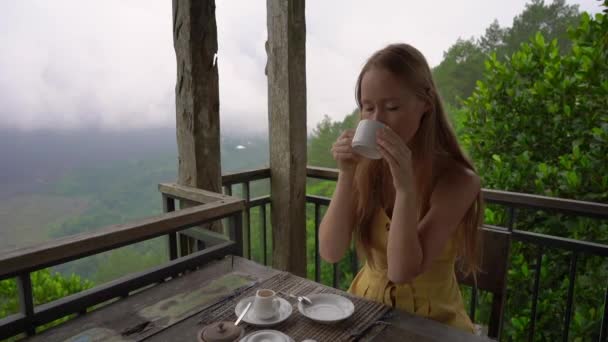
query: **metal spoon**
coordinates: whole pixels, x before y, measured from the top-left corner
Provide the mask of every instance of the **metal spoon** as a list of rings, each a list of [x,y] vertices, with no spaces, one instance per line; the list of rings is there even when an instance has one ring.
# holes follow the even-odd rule
[[[304,304],[311,305],[312,305],[312,302],[308,297],[304,296],[297,296],[293,294],[289,293],[283,293],[288,296],[296,299],[300,302]]]
[[[249,302],[246,307],[239,316],[237,320],[234,324],[236,327],[239,324],[246,314],[252,305],[252,302]]]
[[[313,304],[312,302],[308,297],[304,296],[300,296],[296,299],[301,302],[308,305],[312,305]]]

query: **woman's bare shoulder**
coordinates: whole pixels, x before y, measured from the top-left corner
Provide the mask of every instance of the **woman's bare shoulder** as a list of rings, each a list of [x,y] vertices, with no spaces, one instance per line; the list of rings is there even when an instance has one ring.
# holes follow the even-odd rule
[[[446,191],[450,192],[455,190],[476,193],[480,190],[481,182],[479,175],[473,170],[466,165],[452,158],[445,157],[438,160],[438,171],[436,175],[435,190],[442,192]]]

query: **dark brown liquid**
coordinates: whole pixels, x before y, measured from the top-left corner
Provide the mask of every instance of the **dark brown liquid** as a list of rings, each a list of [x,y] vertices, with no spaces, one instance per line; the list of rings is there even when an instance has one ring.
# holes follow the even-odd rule
[[[274,295],[273,291],[269,290],[260,290],[258,293],[259,296],[262,297],[270,297]]]

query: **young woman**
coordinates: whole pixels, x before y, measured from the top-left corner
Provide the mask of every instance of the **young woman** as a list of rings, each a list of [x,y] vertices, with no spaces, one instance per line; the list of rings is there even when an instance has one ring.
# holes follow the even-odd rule
[[[359,156],[352,150],[351,144],[354,132],[344,132],[333,146],[332,153],[339,166],[339,178],[336,189],[319,231],[321,257],[331,263],[339,262],[349,248],[352,236],[355,240],[358,253],[366,262],[351,284],[350,293],[370,299],[471,332],[475,329],[465,311],[455,272],[455,265],[463,266],[466,273],[475,273],[477,266],[477,241],[483,206],[480,191],[480,180],[472,164],[463,153],[449,124],[429,67],[423,55],[411,45],[397,44],[388,46],[372,55],[362,69],[356,85],[356,98],[362,119],[375,120],[383,123],[386,127],[377,133],[377,145],[383,159],[370,161]]]

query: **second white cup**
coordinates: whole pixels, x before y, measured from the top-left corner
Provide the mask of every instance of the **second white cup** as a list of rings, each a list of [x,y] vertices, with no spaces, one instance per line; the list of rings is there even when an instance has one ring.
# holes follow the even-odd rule
[[[382,157],[377,147],[376,140],[376,134],[378,130],[383,128],[386,126],[379,121],[371,120],[361,120],[358,125],[352,142],[352,149],[358,154],[369,159],[379,159]]]
[[[252,308],[254,313],[258,318],[263,319],[268,319],[273,317],[279,310],[280,306],[280,302],[276,295],[275,291],[268,289],[259,289],[256,293]]]

